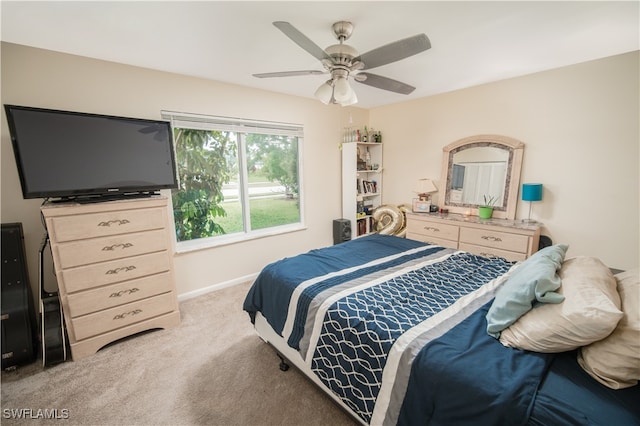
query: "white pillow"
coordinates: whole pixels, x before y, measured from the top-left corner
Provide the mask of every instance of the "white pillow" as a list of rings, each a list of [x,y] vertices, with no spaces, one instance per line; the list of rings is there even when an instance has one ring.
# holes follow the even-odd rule
[[[616,281],[608,267],[596,258],[583,256],[565,260],[558,273],[562,283],[557,292],[564,295],[565,300],[558,304],[547,304],[537,305],[513,324],[502,332],[499,339],[503,345],[538,352],[560,352],[572,350],[602,339],[609,335],[615,328],[622,316],[620,297],[616,289]]]
[[[578,361],[582,368],[594,378],[605,385],[613,389],[621,389],[636,385],[640,379],[640,269],[636,269],[617,274],[616,278],[624,314],[613,333],[604,339],[582,348],[578,355]]]

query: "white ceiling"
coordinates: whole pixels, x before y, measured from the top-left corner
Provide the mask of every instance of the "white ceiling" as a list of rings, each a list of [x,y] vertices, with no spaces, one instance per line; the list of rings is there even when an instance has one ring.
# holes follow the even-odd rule
[[[157,2],[43,1],[1,1],[1,36],[4,41],[149,68],[183,74],[311,98],[317,87],[326,80],[326,76],[304,76],[264,79],[254,78],[252,73],[314,69],[323,70],[321,64],[272,25],[273,21],[288,21],[323,49],[336,42],[330,26],[338,20],[350,20],[356,28],[348,43],[362,53],[400,39],[422,33],[429,37],[433,48],[409,58],[370,71],[417,87],[411,95],[401,95],[354,83],[360,107],[369,108],[403,101],[637,50],[640,46],[640,2],[548,1],[409,1],[358,1],[342,2],[319,1],[255,2],[241,1]]]

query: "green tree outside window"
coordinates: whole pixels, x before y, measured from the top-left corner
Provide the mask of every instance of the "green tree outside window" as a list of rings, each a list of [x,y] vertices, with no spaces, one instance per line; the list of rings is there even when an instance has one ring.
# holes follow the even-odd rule
[[[289,136],[182,128],[174,128],[178,173],[180,180],[179,188],[172,192],[173,205],[177,239],[183,241],[254,230],[300,222],[298,171],[298,138]],[[246,164],[246,171],[240,173],[239,164]],[[245,216],[249,218],[248,229],[245,225]],[[244,194],[248,194],[248,200],[244,200]]]

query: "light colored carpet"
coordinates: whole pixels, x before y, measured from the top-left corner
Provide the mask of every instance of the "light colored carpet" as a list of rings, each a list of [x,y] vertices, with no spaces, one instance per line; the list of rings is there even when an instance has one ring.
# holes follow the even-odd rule
[[[108,346],[88,358],[43,369],[40,362],[2,373],[2,416],[0,420],[3,425],[47,424],[68,425],[354,425],[354,421],[326,395],[294,368],[284,373],[278,369],[279,360],[272,348],[257,336],[241,305],[250,283],[246,283],[207,294],[180,303],[182,321],[179,328],[149,332]],[[46,410],[69,418],[62,420],[36,418],[42,414]],[[29,419],[15,419],[11,413],[23,409],[32,411],[20,411]]]

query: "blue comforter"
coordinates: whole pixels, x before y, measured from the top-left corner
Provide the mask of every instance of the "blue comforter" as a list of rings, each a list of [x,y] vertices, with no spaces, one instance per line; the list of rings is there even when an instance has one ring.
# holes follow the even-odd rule
[[[391,236],[373,235],[276,262],[264,268],[246,297],[244,307],[253,320],[258,310],[293,349],[297,349],[313,373],[367,424],[520,424],[526,422],[539,383],[550,361],[548,356],[506,348],[485,333],[485,313],[497,290],[508,277],[512,264],[501,259],[491,259]]]

